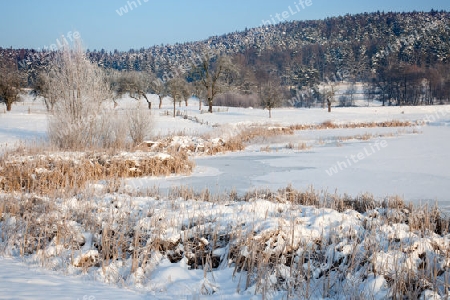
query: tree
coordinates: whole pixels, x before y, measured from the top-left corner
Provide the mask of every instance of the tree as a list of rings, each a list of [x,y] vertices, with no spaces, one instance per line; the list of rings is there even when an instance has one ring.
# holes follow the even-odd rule
[[[363,90],[365,99],[366,97],[367,102],[367,106],[370,106],[370,102],[374,100],[376,95],[376,86],[370,83],[370,82],[365,84],[364,83]]]
[[[347,106],[354,106],[354,95],[356,94],[357,90],[356,86],[354,81],[351,81],[347,88],[345,92],[346,95],[348,95],[349,103],[347,103]]]
[[[5,103],[7,111],[11,111],[13,103],[20,100],[20,94],[25,83],[25,78],[22,73],[18,69],[17,63],[13,57],[8,56],[4,52],[0,59],[0,103]]]
[[[327,83],[328,87],[324,89],[324,90],[321,96],[322,96],[323,100],[322,107],[325,108],[325,103],[326,103],[330,111],[331,107],[331,102],[333,102],[333,100],[336,94],[336,89],[337,83],[334,81],[330,81],[328,82]]]
[[[281,105],[283,98],[283,91],[281,87],[280,83],[272,80],[269,80],[269,81],[262,85],[260,94],[261,104],[264,109],[268,109],[269,113],[269,118],[273,117],[272,116],[272,109]]]
[[[208,54],[204,54],[204,55],[200,64],[192,67],[192,75],[195,80],[200,82],[205,90],[208,104],[208,112],[212,113],[214,111],[212,109],[214,98],[216,95],[224,91],[225,87],[224,82],[227,76],[234,71],[232,65],[230,58],[226,57],[227,56],[212,57]]]
[[[150,82],[148,77],[145,73],[141,72],[133,71],[128,72],[121,72],[118,76],[113,83],[113,89],[116,93],[116,97],[120,97],[128,93],[130,97],[134,99],[139,100],[143,98],[147,101],[148,109],[151,109],[151,102],[146,95],[150,88]]]
[[[318,86],[319,80],[319,71],[313,68],[308,68],[297,64],[293,66],[291,78],[292,83],[297,86],[297,93],[301,93],[304,97],[307,103],[306,106],[311,107],[311,104],[316,101],[318,96],[320,95]]]
[[[35,80],[33,86],[33,90],[32,92],[36,98],[39,96],[41,96],[48,111],[53,112],[54,107],[58,98],[57,91],[59,90],[52,88],[55,85],[61,84],[56,81],[58,77],[56,75],[57,70],[54,64],[48,64],[50,65],[43,66],[38,72]]]
[[[151,91],[159,97],[159,109],[163,108],[162,107],[162,99],[166,96],[167,92],[167,90],[166,83],[162,80],[153,75],[150,79],[150,91]]]
[[[167,83],[168,91],[169,93],[172,98],[173,104],[173,116],[175,119],[176,115],[176,103],[180,100],[180,104],[183,96],[183,91],[185,83],[185,79],[178,77],[172,79]]]
[[[53,72],[52,77],[52,84],[49,92],[57,97],[54,109],[54,113],[49,120],[49,128],[48,132],[50,141],[62,149],[78,149],[82,147],[104,147],[115,143],[123,126],[111,126],[114,119],[103,111],[101,104],[106,100],[112,98],[110,86],[102,69],[88,60],[79,42],[74,49],[65,47],[57,52],[52,63]]]
[[[193,83],[193,95],[198,98],[199,104],[199,110],[203,109],[202,108],[202,100],[206,98],[205,91],[202,84],[198,81],[194,82]]]
[[[188,83],[184,78],[182,82],[181,93],[182,97],[185,103],[186,108],[188,106],[188,102],[189,98],[193,95],[193,91],[192,86],[190,83]]]

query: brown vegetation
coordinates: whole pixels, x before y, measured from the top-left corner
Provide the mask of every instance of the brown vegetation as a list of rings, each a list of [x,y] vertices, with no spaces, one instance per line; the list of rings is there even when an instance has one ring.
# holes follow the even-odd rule
[[[323,193],[314,190],[298,191],[289,186],[277,191],[257,190],[240,197],[233,192],[221,198],[212,197],[208,191],[198,194],[187,188],[181,188],[171,192],[166,200],[175,212],[184,201],[195,200],[205,207],[212,201],[217,205],[221,203],[236,204],[235,209],[243,209],[254,202],[263,200],[280,205],[266,212],[266,220],[279,220],[279,226],[265,229],[250,226],[251,220],[232,222],[225,227],[219,223],[224,214],[219,209],[206,213],[197,213],[180,222],[166,218],[151,206],[137,214],[133,213],[131,199],[121,203],[118,195],[112,197],[109,204],[98,204],[86,193],[84,199],[66,200],[23,194],[19,196],[8,195],[0,197],[0,226],[4,247],[20,250],[21,255],[37,254],[43,265],[48,264],[52,257],[45,250],[47,246],[58,245],[61,251],[72,258],[65,263],[86,272],[89,268],[102,268],[105,275],[109,267],[117,261],[130,264],[130,276],[139,267],[151,273],[155,259],[165,257],[174,264],[185,258],[190,269],[202,269],[207,273],[225,267],[234,268],[234,278],[243,283],[236,286],[245,289],[254,286],[258,294],[268,295],[270,291],[283,290],[294,297],[307,298],[318,291],[324,295],[334,290],[342,290],[334,285],[342,285],[347,275],[359,280],[378,275],[383,276],[395,298],[416,298],[425,290],[438,290],[448,286],[449,281],[441,282],[442,275],[448,268],[433,261],[448,258],[449,252],[441,238],[448,234],[449,222],[437,208],[417,207],[405,203],[398,197],[377,201],[369,193],[354,198]],[[313,210],[318,216],[330,214],[335,210],[344,214],[342,223],[337,224],[335,228],[324,228],[323,236],[294,236],[296,229],[309,220],[301,218],[303,210]],[[388,241],[388,247],[399,259],[398,264],[382,266],[376,256],[386,252],[379,240]],[[395,231],[388,235],[377,231],[383,226],[396,225],[409,225],[410,234],[408,239],[399,239]],[[399,262],[402,256],[417,257],[421,265],[416,272]],[[431,243],[423,239],[423,245],[433,245],[433,255],[415,242],[410,242],[413,236],[433,236]],[[356,217],[360,222],[360,228],[345,227],[345,219]],[[88,252],[80,251],[88,241],[83,237],[83,232],[93,233]],[[174,230],[180,233],[172,238],[167,238],[164,230]],[[77,210],[62,210],[61,206],[75,205],[69,201],[76,201]],[[365,297],[347,286],[349,295]],[[194,212],[180,210],[182,218]],[[286,219],[287,207],[292,214],[292,220]],[[328,255],[331,248],[334,254],[332,261]],[[273,280],[266,280],[273,274]]]
[[[146,176],[166,176],[172,174],[189,174],[193,168],[193,164],[184,153],[172,153],[172,154],[140,152],[113,155],[104,153],[84,152],[77,152],[71,153],[57,152],[44,155],[32,155],[10,156],[6,155],[0,163],[0,189],[7,192],[18,191],[34,192],[40,194],[44,194],[62,189],[69,190],[83,188],[84,184],[89,181],[107,180],[115,182],[122,178]]]

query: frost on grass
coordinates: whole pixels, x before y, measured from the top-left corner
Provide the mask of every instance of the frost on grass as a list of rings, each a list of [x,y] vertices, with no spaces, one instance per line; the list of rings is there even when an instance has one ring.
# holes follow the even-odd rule
[[[116,285],[173,296],[255,294],[276,298],[287,297],[307,299],[390,298],[428,299],[431,295],[449,297],[450,239],[448,232],[448,222],[433,208],[406,206],[399,198],[378,202],[366,195],[353,199],[319,195],[313,191],[303,192],[288,188],[280,191],[251,193],[242,198],[232,197],[206,201],[207,197],[199,195],[161,197],[149,195],[135,196],[114,193],[97,196],[83,192],[74,197],[40,197],[29,195],[4,195],[0,197],[0,255],[20,255],[38,262],[48,268],[70,274],[80,274]]]

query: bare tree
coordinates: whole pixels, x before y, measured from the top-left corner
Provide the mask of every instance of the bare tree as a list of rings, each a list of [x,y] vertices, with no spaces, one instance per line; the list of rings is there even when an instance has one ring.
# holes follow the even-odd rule
[[[198,98],[199,104],[199,110],[203,109],[202,108],[202,100],[206,98],[205,93],[205,91],[202,84],[198,81],[194,81],[196,82],[193,82],[193,95]]]
[[[271,80],[268,81],[262,85],[260,94],[261,104],[264,109],[268,109],[269,113],[269,118],[273,117],[272,116],[272,109],[276,107],[281,106],[283,98],[283,91],[280,84],[278,82]]]
[[[20,100],[20,94],[25,83],[25,78],[22,73],[18,69],[17,62],[13,57],[9,57],[5,56],[0,57],[0,103],[5,103],[7,111],[11,111],[13,103]]]
[[[234,73],[234,69],[231,61],[229,57],[224,56],[216,57],[212,57],[208,54],[205,54],[202,59],[201,63],[199,65],[193,66],[192,70],[192,74],[195,80],[199,81],[202,85],[206,93],[207,100],[208,104],[208,112],[212,113],[213,112],[212,108],[214,99],[215,96],[225,90],[225,83],[229,81],[229,77],[230,73]]]
[[[34,82],[33,91],[31,92],[35,95],[35,99],[36,97],[41,96],[48,111],[53,112],[54,107],[59,96],[58,93],[61,92],[57,89],[51,88],[55,85],[61,84],[56,82],[57,78],[56,73],[58,71],[55,67],[55,64],[50,64],[45,66],[38,71],[36,79]]]
[[[181,104],[183,94],[183,90],[185,82],[186,81],[182,78],[179,77],[171,79],[167,84],[168,90],[169,95],[172,97],[173,105],[173,116],[175,119],[176,115],[176,104],[179,100]]]
[[[331,110],[331,104],[336,94],[336,90],[337,82],[335,81],[328,81],[327,84],[327,86],[324,90],[321,96],[322,96],[323,99],[322,108],[325,108],[326,104]]]
[[[112,89],[116,92],[116,97],[120,97],[127,94],[132,98],[138,100],[142,98],[146,100],[148,105],[148,109],[151,109],[152,102],[148,98],[146,94],[150,89],[150,78],[145,73],[141,72],[132,71],[130,72],[121,72],[114,80]]]
[[[188,106],[188,102],[189,98],[193,95],[193,90],[192,85],[185,80],[183,79],[182,85],[181,92],[182,97],[185,103],[186,108]]]
[[[153,75],[150,79],[150,89],[154,94],[158,95],[159,99],[159,109],[161,109],[162,105],[162,100],[166,95],[167,90],[166,83],[162,80],[158,78],[157,78]]]
[[[367,102],[367,106],[370,106],[370,102],[374,100],[376,96],[377,91],[376,90],[376,86],[370,83],[366,83],[363,87],[364,97],[366,98]]]
[[[354,81],[351,81],[346,90],[345,93],[348,97],[349,103],[348,102],[346,106],[354,106],[355,102],[354,101],[354,95],[356,94],[357,90],[356,86]]]

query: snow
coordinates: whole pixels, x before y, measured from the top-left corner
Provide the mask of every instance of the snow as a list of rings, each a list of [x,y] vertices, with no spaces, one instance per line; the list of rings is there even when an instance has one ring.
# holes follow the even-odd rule
[[[314,279],[319,280],[321,273],[331,268],[332,264],[342,259],[347,259],[355,250],[355,239],[363,238],[365,230],[362,225],[366,217],[353,211],[339,213],[334,210],[293,205],[288,203],[275,203],[267,200],[255,199],[249,202],[214,203],[199,201],[184,200],[162,201],[147,197],[130,197],[123,195],[105,195],[106,200],[111,196],[117,199],[118,213],[127,214],[131,211],[151,209],[154,213],[152,217],[160,222],[143,219],[138,225],[150,226],[140,229],[151,233],[161,229],[162,233],[157,236],[163,241],[171,241],[174,235],[168,228],[178,228],[178,237],[190,238],[210,227],[218,234],[240,234],[243,239],[254,233],[252,240],[258,244],[265,245],[264,257],[285,253],[287,245],[305,245],[297,250],[298,257],[317,247],[317,241],[333,240],[340,243],[330,245],[327,256],[328,263],[320,266],[304,264],[305,270],[312,268]],[[57,252],[52,245],[46,253],[46,265],[50,264],[55,271],[49,272],[31,270],[15,260],[8,258],[2,258],[0,272],[0,289],[5,285],[5,290],[14,293],[17,299],[25,299],[34,292],[37,300],[41,297],[53,297],[57,299],[91,297],[98,299],[110,299],[112,294],[114,298],[139,299],[144,294],[164,298],[205,297],[210,294],[211,299],[223,297],[229,299],[260,299],[253,296],[254,286],[245,291],[237,278],[246,274],[233,275],[235,267],[225,264],[211,272],[189,268],[186,257],[173,264],[159,253],[152,253],[151,262],[143,269],[137,270],[131,277],[124,281],[123,277],[129,272],[129,262],[113,261],[103,271],[101,267],[92,267],[82,273],[72,268],[62,268],[63,263],[52,264],[52,259],[70,260],[71,253],[60,244]],[[375,299],[386,294],[385,281],[380,277],[374,278],[369,277],[365,282],[359,278],[347,279],[349,283],[355,281],[363,292],[375,295]],[[80,252],[76,251],[72,264],[76,266],[83,257],[97,256],[98,252],[92,249],[92,234],[82,233],[85,243]],[[109,203],[100,198],[90,204],[100,212],[99,219],[109,215],[107,208]],[[112,287],[108,292],[103,294],[104,284],[83,284],[94,280],[117,285],[134,291],[116,291]],[[379,252],[375,265],[380,269],[394,259],[390,253]],[[249,258],[253,251],[247,246],[241,246],[240,255]],[[229,249],[220,247],[216,254],[226,258]],[[380,235],[380,245],[385,243],[390,237],[388,233]],[[28,266],[33,265],[39,254],[27,258]],[[206,246],[211,243],[205,238],[200,238],[199,242]],[[416,234],[410,233],[409,237],[415,241],[421,241]],[[286,295],[282,292],[275,293],[277,299],[281,299]],[[289,278],[289,270],[280,271],[285,278]],[[195,224],[191,228],[180,231],[187,224]],[[408,228],[399,229],[399,232],[407,232]],[[436,239],[442,242],[445,248],[445,239]],[[416,248],[418,254],[425,249]],[[364,250],[356,245],[357,252]],[[62,276],[66,271],[71,277]],[[84,230],[79,227],[72,232]],[[70,224],[74,229],[78,224]],[[406,254],[400,253],[403,257],[405,261]]]
[[[186,148],[193,143],[198,147],[205,146],[207,134],[213,144],[220,144],[239,128],[257,124],[275,128],[297,124],[319,124],[328,120],[338,124],[397,120],[419,122],[422,126],[403,128],[368,128],[309,130],[257,140],[243,151],[212,156],[192,153],[196,166],[192,175],[125,179],[123,187],[124,191],[157,187],[163,196],[171,187],[184,186],[200,191],[206,188],[213,194],[235,191],[241,195],[255,188],[275,190],[291,184],[297,190],[315,189],[325,194],[348,194],[354,196],[368,192],[380,200],[389,195],[397,195],[417,204],[436,201],[442,210],[450,210],[448,187],[450,180],[450,162],[448,156],[450,129],[450,106],[410,107],[366,107],[334,108],[331,114],[322,109],[274,109],[272,120],[264,110],[232,108],[212,114],[198,112],[198,103],[191,99],[189,107],[177,107],[181,115],[175,118],[170,115],[172,105],[166,98],[163,110],[153,109],[154,127],[152,141],[157,141],[157,137],[172,136],[172,142]],[[378,251],[373,258],[374,267],[394,274],[400,266],[416,272],[420,266],[420,255],[424,253],[431,256],[435,247],[448,248],[448,238],[434,235],[424,237],[412,232],[406,224],[379,224],[375,216],[383,214],[381,209],[362,214],[352,211],[338,212],[331,209],[320,209],[304,206],[295,207],[280,198],[278,203],[256,198],[248,202],[213,203],[204,201],[134,197],[123,194],[105,195],[105,186],[101,182],[88,185],[97,195],[90,205],[99,211],[98,219],[109,213],[114,198],[117,213],[139,214],[145,211],[152,212],[134,225],[141,230],[153,234],[159,229],[158,237],[169,243],[182,242],[209,228],[222,232],[239,229],[242,237],[254,232],[253,240],[265,243],[264,254],[282,253],[291,237],[287,233],[294,232],[292,243],[314,248],[316,240],[332,240],[336,242],[323,253],[328,259],[322,266],[314,266],[313,275],[315,280],[334,263],[364,251],[363,246],[355,243],[356,238],[368,240],[364,226],[376,227]],[[68,221],[67,226],[71,228],[76,238],[84,240],[84,245],[73,257],[71,269],[60,268],[62,258],[69,260],[67,249],[55,243],[31,257],[19,262],[14,251],[0,258],[0,299],[153,299],[186,298],[261,299],[254,295],[256,287],[252,286],[245,290],[245,271],[234,276],[234,268],[225,264],[212,272],[190,269],[186,257],[173,264],[160,253],[153,253],[148,269],[139,267],[124,283],[120,276],[130,273],[130,261],[112,263],[103,271],[96,266],[84,273],[75,267],[83,261],[98,259],[98,251],[91,247],[96,233],[88,231],[75,221]],[[31,142],[46,138],[47,116],[43,105],[29,100],[15,105],[12,112],[0,113],[0,150],[22,141]],[[382,274],[368,274],[367,278],[347,277],[345,283],[360,293],[376,299],[388,297],[387,281]],[[82,201],[75,197],[59,202],[61,214],[82,208]],[[439,294],[425,289],[420,299],[439,299]],[[47,257],[47,270],[37,266],[36,256]],[[216,256],[226,257],[229,248],[216,248],[211,253]],[[388,240],[401,240],[398,249],[388,249]],[[303,150],[286,147],[289,143],[298,144],[305,143],[308,147]],[[124,99],[119,102],[119,112],[135,100]],[[251,249],[245,246],[239,250],[244,258],[252,255]],[[137,158],[146,152],[124,153],[123,158]],[[211,241],[202,236],[197,242],[206,247],[212,245]],[[78,153],[69,153],[59,158],[76,159]],[[274,292],[273,299],[287,298],[282,292]],[[166,153],[154,154],[162,160],[172,157]],[[268,274],[267,282],[278,280],[274,275]],[[286,277],[290,271],[280,268],[279,273]],[[299,257],[306,248],[299,248],[296,253]],[[438,261],[442,264],[450,265],[449,261]],[[313,295],[311,299],[319,299],[320,295]],[[154,95],[149,98],[156,104]],[[305,270],[312,267],[305,263]],[[11,227],[15,219],[9,219]],[[38,168],[37,173],[46,171]]]
[[[112,299],[148,299],[148,297],[133,291],[122,289],[95,281],[88,280],[81,278],[64,276],[50,272],[29,264],[25,264],[17,259],[7,258],[0,257],[0,299],[17,300],[33,299],[37,300],[60,299],[87,300]]]
[[[31,142],[45,139],[47,128],[47,117],[45,109],[41,103],[32,101],[30,97],[28,97],[26,102],[19,103],[13,106],[14,111],[10,113],[6,113],[1,104],[0,107],[0,153],[2,152],[2,148],[8,147],[9,148],[13,147],[21,141]]]
[[[426,126],[419,129],[422,133],[397,133],[398,129],[386,128],[347,130],[328,130],[299,132],[293,136],[288,136],[274,141],[279,143],[266,143],[253,145],[243,152],[226,154],[213,157],[200,157],[196,159],[196,167],[193,174],[188,177],[173,176],[168,178],[142,178],[125,180],[132,186],[142,188],[158,186],[162,191],[181,184],[199,190],[206,188],[218,193],[235,190],[242,194],[250,189],[261,188],[278,189],[290,184],[299,189],[308,189],[311,185],[317,190],[353,195],[369,192],[378,198],[383,198],[389,195],[398,195],[416,204],[428,201],[437,201],[442,208],[450,208],[450,200],[447,186],[450,181],[450,162],[447,158],[448,140],[441,137],[450,136],[450,126]],[[375,135],[386,135],[386,137],[372,139],[367,141],[345,141],[337,145],[336,138],[358,134],[364,134],[368,132]],[[305,151],[286,150],[285,146],[291,141],[312,144],[312,148]],[[269,144],[276,150],[269,153],[258,149]],[[386,142],[387,146],[376,148],[375,143]],[[359,153],[364,153],[364,158],[360,160],[356,158]],[[323,141],[324,145],[314,145],[319,140]],[[354,155],[356,164],[350,157]]]

